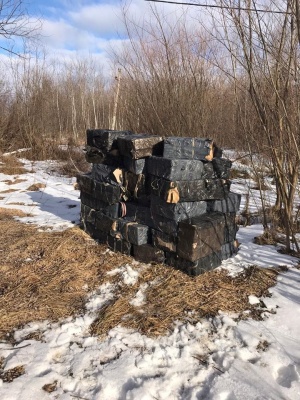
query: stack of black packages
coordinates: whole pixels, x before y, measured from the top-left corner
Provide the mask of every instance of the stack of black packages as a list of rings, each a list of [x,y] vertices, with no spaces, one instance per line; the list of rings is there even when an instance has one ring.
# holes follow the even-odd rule
[[[165,138],[154,135],[135,135],[128,131],[97,130],[87,130],[86,160],[92,163],[91,173],[77,176],[77,180],[81,191],[81,221],[83,229],[99,242],[108,244],[110,249],[134,256],[138,261],[166,263],[191,275],[197,275],[214,268],[237,251],[236,238],[237,227],[235,217],[240,205],[240,195],[230,192],[229,176],[231,165],[229,160],[222,158],[222,152],[210,139],[169,137]]]

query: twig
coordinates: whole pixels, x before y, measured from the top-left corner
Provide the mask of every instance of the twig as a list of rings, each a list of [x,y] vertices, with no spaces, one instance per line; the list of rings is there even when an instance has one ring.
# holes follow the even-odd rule
[[[12,350],[19,349],[27,347],[31,345],[31,343],[29,343],[27,344],[22,346],[9,348],[0,348],[0,350]]]

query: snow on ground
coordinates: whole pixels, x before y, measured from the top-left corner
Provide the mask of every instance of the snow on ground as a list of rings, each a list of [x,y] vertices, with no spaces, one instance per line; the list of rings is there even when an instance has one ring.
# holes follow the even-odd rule
[[[0,382],[0,400],[38,400],[51,399],[72,400],[76,399],[97,400],[199,399],[225,400],[300,399],[300,271],[295,268],[296,262],[294,258],[278,253],[273,246],[256,246],[251,239],[261,233],[261,226],[255,225],[239,229],[238,239],[241,243],[240,251],[235,257],[222,263],[222,267],[233,273],[239,272],[247,265],[255,264],[264,267],[288,265],[288,272],[279,275],[277,285],[269,290],[273,296],[262,299],[270,313],[265,313],[264,321],[236,321],[236,316],[220,312],[216,318],[202,320],[195,326],[177,321],[171,334],[154,339],[123,328],[119,326],[111,330],[106,338],[91,337],[88,330],[99,309],[113,296],[113,286],[106,283],[88,295],[87,314],[55,323],[46,321],[39,323],[33,322],[14,334],[18,344],[14,347],[6,343],[0,343],[0,357],[6,357],[6,370],[23,365],[26,373],[10,383]],[[51,162],[30,163],[26,161],[29,173],[15,177],[0,174],[0,207],[18,208],[32,216],[19,219],[28,223],[37,223],[42,229],[64,229],[79,221],[79,192],[73,189],[74,179],[63,178],[52,172]],[[147,267],[134,261],[110,272],[120,275],[126,285],[135,284],[140,268]],[[143,305],[144,301],[143,291],[147,288],[144,283],[133,300],[133,304]],[[23,340],[28,334],[40,330],[43,334],[43,341]],[[32,183],[42,183],[46,186],[35,193],[26,190]],[[54,392],[46,392],[42,387],[51,384],[57,385]],[[245,193],[245,187],[236,183],[232,189]],[[249,296],[249,305],[261,301],[253,296]],[[23,182],[7,185],[13,178],[21,178]],[[5,192],[10,189],[17,189],[13,192]]]

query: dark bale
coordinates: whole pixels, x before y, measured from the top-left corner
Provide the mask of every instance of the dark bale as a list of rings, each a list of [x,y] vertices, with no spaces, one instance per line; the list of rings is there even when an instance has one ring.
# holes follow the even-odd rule
[[[165,255],[163,250],[156,248],[149,244],[145,244],[139,246],[133,245],[133,255],[135,259],[141,262],[148,263],[154,262],[155,263],[164,263],[165,259]]]
[[[162,137],[143,134],[138,135],[131,135],[124,137],[118,138],[118,146],[120,154],[124,156],[130,157],[133,159],[138,159],[147,157],[153,155],[162,155],[163,141]]]
[[[221,251],[221,247],[224,242],[224,238],[225,218],[223,214],[219,213],[209,213],[198,217],[193,218],[189,220],[179,222],[177,252],[178,250],[178,256],[190,261],[195,261],[211,254]]]
[[[170,180],[193,180],[198,179],[202,177],[203,169],[203,163],[198,160],[172,159],[154,156],[147,159],[147,173],[163,178]]]

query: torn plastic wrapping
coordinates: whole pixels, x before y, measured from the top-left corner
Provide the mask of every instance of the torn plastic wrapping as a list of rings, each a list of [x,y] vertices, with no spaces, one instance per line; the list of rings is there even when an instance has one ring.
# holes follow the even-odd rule
[[[146,169],[146,158],[144,158],[134,159],[130,157],[124,156],[123,158],[124,166],[127,170],[137,175],[142,174],[144,174]]]
[[[108,235],[107,238],[107,242],[110,249],[115,252],[120,252],[127,255],[131,255],[132,245],[127,241],[123,239],[119,239],[111,235]]]
[[[241,195],[236,193],[230,192],[229,192],[225,199],[219,200],[213,200],[208,202],[208,211],[212,212],[215,211],[226,213],[238,212],[240,207],[241,199]]]
[[[147,195],[149,190],[148,185],[146,185],[146,175],[142,174],[137,175],[131,172],[127,171],[124,174],[124,186],[126,190],[130,195],[132,198],[137,199],[141,197],[143,197]]]
[[[204,161],[211,161],[214,155],[213,152],[214,145],[212,139],[200,138],[174,137],[169,137],[164,139],[164,150],[163,155],[165,158],[178,159],[185,159],[192,160],[194,159]]]
[[[197,276],[220,266],[222,261],[222,251],[218,251],[210,254],[197,260],[193,261],[189,261],[180,257],[173,253],[166,252],[166,264],[171,266],[184,272],[191,276]]]
[[[153,245],[163,250],[176,253],[177,247],[176,246],[177,241],[176,237],[169,235],[166,234],[155,229],[152,229],[152,237]]]
[[[208,213],[201,216],[193,218],[189,220],[179,222],[178,229],[178,241],[177,248],[178,256],[190,261],[194,261],[213,253],[221,251],[221,247],[225,242],[224,238],[225,218],[222,213]]]
[[[147,165],[147,173],[166,179],[171,180],[193,180],[202,178],[203,169],[203,165],[202,161],[198,160],[174,159],[153,156],[148,158],[146,163]]]
[[[151,193],[162,198],[168,203],[191,202],[214,199],[224,199],[228,194],[230,187],[230,181],[215,179],[204,179],[188,181],[170,181],[160,178],[154,176],[150,176],[150,187]]]
[[[154,262],[157,263],[164,263],[165,259],[165,255],[163,250],[156,248],[149,244],[143,244],[145,245],[136,246],[138,245],[133,245],[133,255],[135,259],[141,262],[148,263]]]
[[[87,146],[93,147],[101,150],[105,154],[113,150],[118,148],[117,143],[117,139],[120,137],[124,137],[133,133],[130,131],[121,131],[106,129],[87,129],[86,136]]]
[[[163,147],[163,141],[162,137],[151,135],[142,134],[138,135],[130,135],[118,138],[118,148],[120,153],[124,156],[130,157],[133,159],[138,159],[147,157],[153,155],[162,155]]]
[[[175,220],[177,222],[185,219],[195,217],[206,213],[207,205],[206,201],[185,202],[177,203],[176,204],[172,203],[167,203],[161,198],[157,196],[152,195],[151,198],[151,206],[150,204],[151,213],[157,214],[169,219]]]
[[[136,245],[140,245],[150,243],[151,231],[149,227],[150,226],[140,224],[136,222],[132,222],[125,220],[119,220],[118,226],[118,230],[122,238],[131,243]]]

